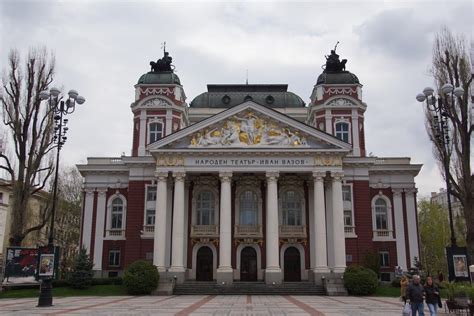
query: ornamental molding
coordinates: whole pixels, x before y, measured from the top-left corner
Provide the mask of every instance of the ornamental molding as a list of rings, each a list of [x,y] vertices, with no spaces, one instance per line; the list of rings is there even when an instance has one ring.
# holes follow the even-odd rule
[[[231,182],[232,178],[232,172],[221,172],[220,171],[219,176],[222,182]]]
[[[161,98],[154,98],[147,101],[142,104],[143,107],[167,107],[172,106],[171,102],[165,100]]]
[[[165,166],[169,167],[180,166],[184,166],[184,158],[181,156],[159,156],[156,161],[156,165],[161,167]]]
[[[146,96],[153,95],[173,95],[174,93],[173,89],[172,89],[168,87],[145,87],[147,88],[140,87],[140,93]]]
[[[181,171],[176,171],[174,172],[173,173],[173,177],[175,178],[175,182],[183,182],[186,176],[186,173]]]
[[[328,106],[339,107],[351,107],[356,106],[356,103],[345,98],[336,98],[327,103]]]
[[[212,176],[196,176],[192,178],[192,180],[193,184],[199,187],[204,186],[217,187],[218,183],[218,179],[216,177]]]
[[[191,135],[189,147],[199,148],[206,147],[245,147],[250,146],[254,147],[265,146],[306,147],[309,147],[305,135],[300,134],[300,131],[294,129],[288,126],[282,126],[278,123],[252,111],[247,111],[246,113],[233,116],[225,120],[215,128],[207,127]]]
[[[324,88],[324,94],[333,95],[341,95],[339,94],[346,95],[346,94],[349,95],[357,94],[357,89],[355,88],[347,88],[339,87],[341,88],[335,87],[330,87],[328,88]]]
[[[342,171],[332,171],[331,174],[332,179],[333,177],[333,181],[342,181],[344,174]]]
[[[320,155],[314,158],[314,164],[317,166],[342,166],[342,157],[338,156],[322,155]]]
[[[264,242],[264,240],[263,239],[255,238],[241,238],[237,239],[234,239],[234,244],[236,247],[240,245],[240,244],[245,245],[258,245],[261,247],[263,246]]]

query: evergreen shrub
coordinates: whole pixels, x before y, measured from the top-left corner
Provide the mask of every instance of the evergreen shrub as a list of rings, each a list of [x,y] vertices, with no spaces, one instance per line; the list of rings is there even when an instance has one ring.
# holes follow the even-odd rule
[[[369,295],[374,294],[376,290],[378,285],[378,278],[376,273],[370,269],[358,266],[352,266],[347,268],[344,274],[344,284],[347,290],[350,295]]]
[[[132,263],[125,271],[123,278],[123,283],[125,287],[128,294],[134,295],[138,295],[149,294],[157,288],[159,280],[159,274],[155,266],[151,262],[143,260],[139,260]]]
[[[87,253],[85,248],[81,248],[80,252],[76,258],[74,266],[69,278],[69,283],[71,287],[78,289],[86,289],[92,285],[93,271],[92,272],[93,267],[93,263],[91,259]]]

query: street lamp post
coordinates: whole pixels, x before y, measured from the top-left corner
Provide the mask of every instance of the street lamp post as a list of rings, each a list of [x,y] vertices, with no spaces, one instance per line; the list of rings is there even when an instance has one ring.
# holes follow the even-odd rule
[[[58,178],[60,151],[67,139],[66,135],[68,130],[67,124],[69,120],[63,117],[74,112],[75,110],[76,103],[80,105],[85,102],[85,98],[79,95],[76,90],[70,90],[66,99],[64,100],[63,96],[60,96],[60,90],[54,87],[47,91],[42,91],[39,96],[41,100],[47,100],[50,108],[53,114],[54,123],[53,138],[53,142],[57,148],[55,174],[53,188],[53,201],[51,213],[51,220],[47,247],[50,252],[54,254],[54,230],[57,195]],[[40,295],[38,301],[38,307],[45,307],[52,306],[52,287],[53,275],[42,279],[40,290]]]
[[[427,110],[434,113],[432,117],[432,126],[435,138],[443,149],[443,164],[445,176],[450,227],[451,239],[451,247],[454,248],[457,246],[455,237],[453,219],[451,201],[451,189],[449,176],[450,154],[449,144],[450,140],[449,133],[449,126],[447,110],[449,106],[448,98],[452,99],[450,104],[454,107],[455,97],[461,97],[464,93],[464,89],[461,87],[454,88],[452,84],[446,83],[441,88],[442,95],[434,96],[434,89],[430,87],[425,88],[422,93],[418,94],[416,97],[417,101],[426,103]]]

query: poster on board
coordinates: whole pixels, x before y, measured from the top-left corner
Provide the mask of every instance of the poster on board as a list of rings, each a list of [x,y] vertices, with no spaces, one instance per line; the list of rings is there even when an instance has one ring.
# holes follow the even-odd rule
[[[6,250],[5,273],[4,277],[3,284],[29,284],[38,282],[36,278],[37,266],[37,262],[38,248],[32,248],[9,247]]]
[[[460,254],[462,255],[453,255],[453,260],[455,276],[458,277],[468,277],[468,270],[467,259],[466,255]]]

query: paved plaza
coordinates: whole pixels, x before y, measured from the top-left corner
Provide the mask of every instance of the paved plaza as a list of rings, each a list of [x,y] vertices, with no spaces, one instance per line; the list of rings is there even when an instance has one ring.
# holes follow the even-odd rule
[[[7,315],[105,315],[221,315],[243,316],[258,315],[315,315],[319,316],[354,315],[370,315],[397,316],[402,315],[402,303],[395,298],[365,297],[339,297],[317,296],[280,296],[228,295],[224,296],[206,295],[195,295],[191,296],[154,296],[80,297],[55,298],[53,308],[36,308],[37,298],[13,299],[0,299],[0,314]],[[430,314],[425,307],[425,316]]]

